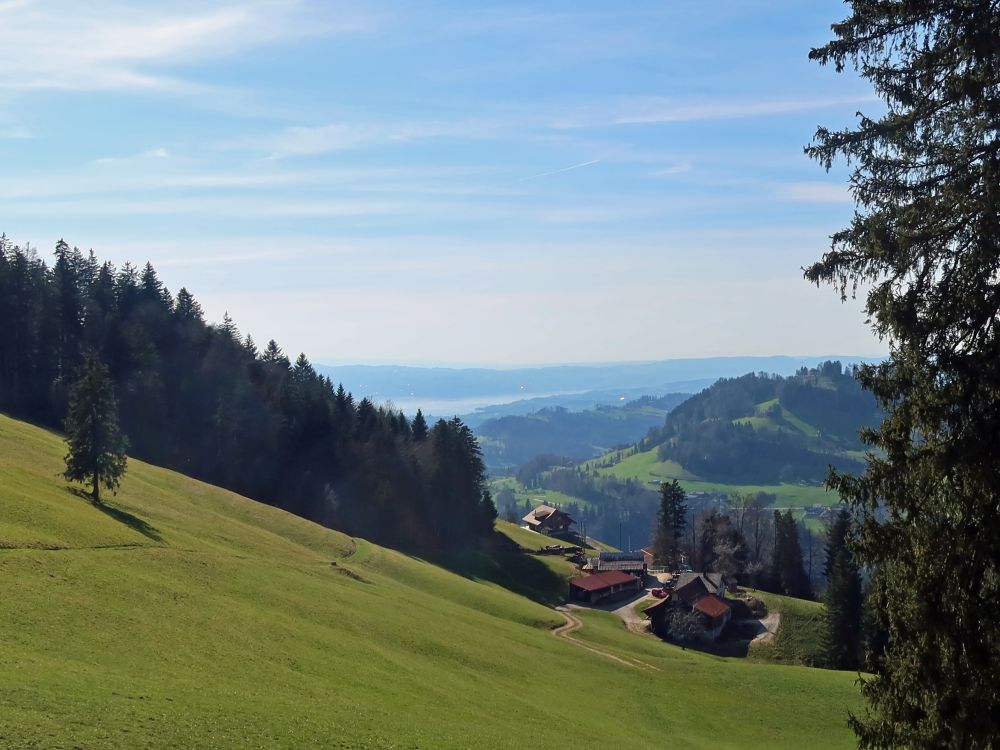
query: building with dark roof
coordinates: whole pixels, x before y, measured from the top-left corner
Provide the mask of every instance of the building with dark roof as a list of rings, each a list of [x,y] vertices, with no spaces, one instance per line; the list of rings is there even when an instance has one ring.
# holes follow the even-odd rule
[[[642,588],[642,582],[638,578],[622,571],[606,571],[572,579],[569,583],[569,595],[571,599],[594,604],[611,599],[624,597],[637,592]]]
[[[643,553],[639,552],[601,552],[598,557],[589,558],[586,569],[597,572],[616,571],[627,572],[644,580],[647,572],[647,566]]]
[[[571,525],[576,523],[569,514],[558,509],[545,505],[540,505],[534,509],[522,519],[529,528],[540,533],[548,534],[568,532]]]
[[[650,620],[651,630],[665,638],[668,634],[670,616],[675,612],[693,612],[700,616],[704,629],[703,640],[708,641],[715,641],[731,618],[733,610],[723,597],[724,590],[723,577],[719,574],[692,573],[682,575],[678,582],[678,586],[664,598],[646,609],[646,613]]]

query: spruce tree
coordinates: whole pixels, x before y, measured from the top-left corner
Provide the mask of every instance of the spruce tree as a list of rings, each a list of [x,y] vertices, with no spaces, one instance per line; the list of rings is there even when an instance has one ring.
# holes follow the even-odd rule
[[[65,478],[71,481],[90,482],[92,499],[100,503],[100,489],[102,485],[113,492],[117,489],[126,469],[127,440],[119,428],[117,408],[112,383],[107,369],[94,354],[88,354],[80,368],[80,373],[70,392],[69,409],[65,424],[68,445]]]
[[[680,563],[680,546],[686,520],[687,508],[685,503],[686,493],[676,480],[669,483],[660,483],[660,504],[657,516],[657,524],[654,545],[654,555],[658,563],[665,564],[671,570],[676,570]]]
[[[412,439],[419,442],[423,440],[427,437],[428,431],[428,427],[425,418],[420,409],[418,409],[411,425]]]
[[[833,26],[835,39],[809,56],[840,71],[851,65],[870,82],[885,105],[884,115],[860,118],[856,126],[838,132],[821,128],[808,152],[828,168],[840,157],[852,166],[851,187],[858,206],[851,225],[834,235],[831,249],[805,273],[809,281],[833,284],[843,298],[860,288],[867,289],[866,311],[876,333],[888,344],[890,355],[884,363],[862,367],[858,377],[888,411],[885,421],[862,435],[874,447],[862,477],[833,474],[829,484],[853,505],[860,524],[855,554],[870,572],[869,604],[886,635],[885,648],[862,687],[869,711],[851,719],[862,748],[988,748],[1000,746],[1000,616],[1000,461],[996,448],[1000,420],[1000,6],[992,0],[852,0],[850,17]]]
[[[799,598],[810,598],[812,594],[808,578],[804,568],[802,551],[798,533],[798,527],[789,509],[783,514],[778,511],[774,511],[775,540],[772,560],[771,587],[778,593]]]
[[[850,515],[846,509],[842,509],[835,518],[829,529],[824,570],[827,586],[824,596],[825,610],[825,646],[828,666],[838,669],[855,669],[859,666],[862,637],[862,585],[858,567],[854,561],[850,548],[851,524]]]

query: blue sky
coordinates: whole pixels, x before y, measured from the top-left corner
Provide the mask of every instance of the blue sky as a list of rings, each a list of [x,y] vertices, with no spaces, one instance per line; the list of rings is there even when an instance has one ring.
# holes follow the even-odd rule
[[[819,256],[853,211],[844,169],[827,174],[801,153],[818,125],[848,125],[856,111],[878,108],[863,80],[809,63],[808,49],[825,41],[846,6],[827,0],[700,2],[278,2],[90,2],[0,0],[0,231],[49,255],[59,237],[116,263],[152,261],[171,290],[188,286],[215,321],[228,309],[242,330],[320,362],[508,364],[632,360],[711,355],[879,353],[885,348],[866,329],[860,305],[803,282],[800,268]]]

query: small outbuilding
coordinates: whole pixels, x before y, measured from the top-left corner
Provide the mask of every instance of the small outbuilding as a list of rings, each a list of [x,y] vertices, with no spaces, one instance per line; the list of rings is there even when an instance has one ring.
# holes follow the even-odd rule
[[[571,599],[594,604],[611,599],[620,598],[636,593],[641,589],[642,583],[638,578],[622,571],[607,571],[572,579],[569,583],[569,594]]]

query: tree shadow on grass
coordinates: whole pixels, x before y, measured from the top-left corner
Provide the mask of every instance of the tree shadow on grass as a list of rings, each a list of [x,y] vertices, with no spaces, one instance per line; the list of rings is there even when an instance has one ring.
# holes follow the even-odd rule
[[[68,490],[74,495],[84,500],[99,511],[154,541],[162,542],[163,538],[157,529],[142,519],[122,509],[94,500],[90,494],[81,488],[68,487]]]
[[[518,594],[548,606],[554,606],[563,602],[567,592],[566,582],[555,572],[536,557],[522,550],[505,536],[496,532],[475,548],[432,557],[432,562],[468,579],[489,581]]]

